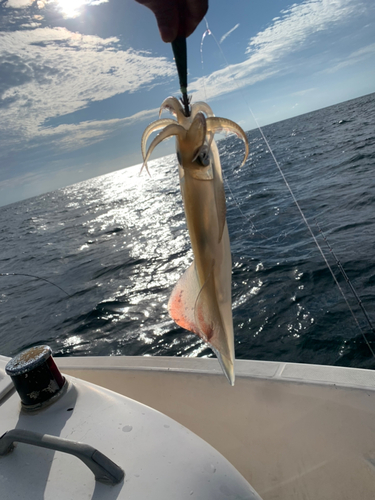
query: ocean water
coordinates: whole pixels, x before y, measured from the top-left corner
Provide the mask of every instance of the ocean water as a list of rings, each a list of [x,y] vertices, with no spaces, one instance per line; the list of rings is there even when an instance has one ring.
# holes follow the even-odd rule
[[[219,142],[227,195],[227,214],[233,261],[233,315],[237,358],[287,361],[375,368],[375,362],[363,334],[375,351],[375,335],[339,270],[323,234],[342,265],[368,313],[370,320],[375,322],[375,95],[366,96],[265,127],[264,131],[286,177],[347,298],[347,304],[324,261],[258,131],[249,131],[250,155],[245,167],[238,169],[243,153],[242,141],[231,136]],[[146,355],[213,356],[211,350],[194,335],[178,327],[168,316],[167,301],[174,284],[190,263],[192,258],[179,189],[176,158],[172,155],[149,163],[152,178],[139,175],[139,166],[132,167],[17,203],[0,208],[0,272],[34,274],[52,281],[67,292],[69,296],[47,282],[19,276],[0,277],[0,353],[11,356],[27,346],[48,343],[57,355]]]

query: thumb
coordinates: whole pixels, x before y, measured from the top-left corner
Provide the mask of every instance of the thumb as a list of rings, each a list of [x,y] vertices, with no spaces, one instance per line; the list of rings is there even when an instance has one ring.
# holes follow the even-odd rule
[[[142,4],[149,8],[155,15],[162,40],[167,43],[172,42],[177,36],[179,28],[179,11],[175,0],[137,0],[137,2]]]
[[[169,2],[165,2],[165,5],[161,4],[157,11],[154,12],[162,40],[167,43],[174,41],[177,36],[179,27],[179,14],[177,9],[175,5],[170,5]]]

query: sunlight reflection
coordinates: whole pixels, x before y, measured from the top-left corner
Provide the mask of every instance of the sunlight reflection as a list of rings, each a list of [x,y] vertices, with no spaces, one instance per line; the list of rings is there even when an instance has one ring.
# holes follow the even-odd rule
[[[113,332],[118,331],[117,345],[110,348],[110,353],[136,353],[140,348],[143,355],[147,353],[162,354],[172,351],[174,355],[191,356],[201,355],[206,347],[198,338],[174,334],[175,327],[168,314],[167,305],[172,288],[193,260],[181,199],[175,154],[161,159],[149,161],[152,178],[145,175],[139,176],[141,165],[135,166],[64,188],[64,207],[72,224],[79,224],[82,229],[80,239],[72,240],[68,255],[75,254],[79,249],[81,264],[77,269],[87,281],[87,285],[97,297],[94,307],[83,317],[87,331],[96,332],[95,327],[99,326],[98,333],[90,336],[98,337],[96,345],[90,337],[90,349],[108,353],[107,342],[113,342]],[[93,277],[91,273],[91,256],[96,253],[100,259]],[[250,282],[249,290],[260,285],[259,279]]]
[[[190,352],[187,356],[188,357],[198,357],[206,348],[207,350],[207,345],[202,341],[201,340],[197,348]],[[208,356],[206,355],[204,356],[200,356],[203,358],[207,358]]]
[[[153,338],[149,336],[144,332],[140,332],[139,337],[140,340],[145,344],[152,344],[154,340]]]
[[[63,341],[63,345],[66,347],[69,347],[78,345],[82,342],[82,338],[79,336],[74,335]]]

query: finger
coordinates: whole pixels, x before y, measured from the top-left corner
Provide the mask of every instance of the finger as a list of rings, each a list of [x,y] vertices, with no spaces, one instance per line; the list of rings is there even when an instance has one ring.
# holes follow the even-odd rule
[[[161,4],[155,14],[157,21],[161,37],[164,42],[169,43],[175,40],[178,34],[179,28],[179,13],[176,5],[166,2],[165,5]]]

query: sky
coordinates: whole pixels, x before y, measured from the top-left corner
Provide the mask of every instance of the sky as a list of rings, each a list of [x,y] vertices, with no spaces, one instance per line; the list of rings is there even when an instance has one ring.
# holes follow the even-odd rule
[[[143,129],[158,117],[159,104],[170,95],[179,96],[179,85],[170,44],[162,43],[152,11],[132,0],[0,0],[0,206],[41,194],[58,188],[142,162],[140,143]],[[375,0],[308,0],[292,2],[284,0],[211,0],[207,16],[188,40],[189,93],[193,101],[204,100],[210,104],[215,114],[236,121],[246,130],[256,128],[252,112],[261,126],[364,95],[375,92]],[[157,148],[153,158],[174,152],[173,140]]]

